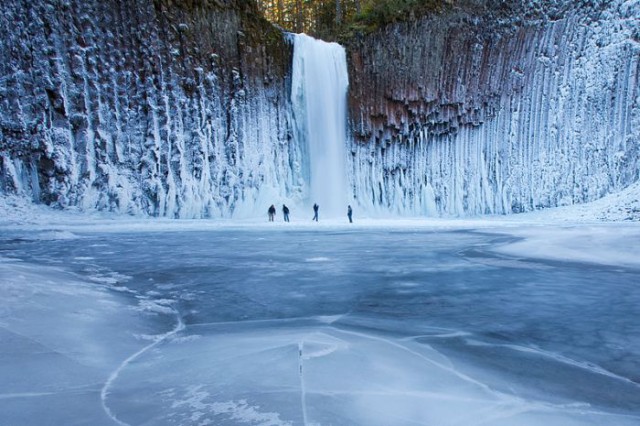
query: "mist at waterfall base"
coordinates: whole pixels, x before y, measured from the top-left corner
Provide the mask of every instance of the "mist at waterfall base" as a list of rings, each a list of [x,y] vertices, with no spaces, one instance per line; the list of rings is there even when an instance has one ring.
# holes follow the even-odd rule
[[[345,215],[348,202],[345,165],[346,161],[346,97],[348,85],[348,78],[345,49],[337,43],[329,43],[315,39],[304,34],[294,34],[294,51],[291,98],[296,126],[296,137],[303,153],[303,175],[308,187],[308,193],[304,201],[307,206],[317,203],[321,207],[323,216],[333,217]]]
[[[449,223],[438,227],[385,224],[379,228],[360,225],[265,224],[224,228],[214,222],[100,221],[70,216],[54,226],[0,224],[0,359],[0,424],[185,425],[492,425],[518,426],[637,425],[640,421],[639,363],[640,263],[624,253],[637,253],[640,229],[632,223],[583,227],[495,226],[476,229]],[[596,236],[600,244],[587,243]]]

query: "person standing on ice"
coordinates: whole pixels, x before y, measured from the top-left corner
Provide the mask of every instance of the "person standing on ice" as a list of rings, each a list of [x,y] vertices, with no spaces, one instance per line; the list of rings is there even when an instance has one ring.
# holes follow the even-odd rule
[[[268,210],[269,221],[273,222],[276,213],[276,209],[274,205],[271,205]]]
[[[283,212],[284,220],[285,222],[289,222],[289,213],[290,211],[288,207],[287,206],[283,204],[282,210]]]
[[[352,209],[350,205],[348,205],[347,215],[350,223],[352,223]]]
[[[314,212],[314,216],[312,220],[318,221],[318,213],[319,207],[317,203],[314,203],[313,208]]]

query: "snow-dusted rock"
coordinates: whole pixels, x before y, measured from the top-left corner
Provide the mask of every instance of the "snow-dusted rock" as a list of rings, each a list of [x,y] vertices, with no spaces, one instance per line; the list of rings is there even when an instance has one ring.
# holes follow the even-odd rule
[[[291,85],[292,46],[281,33],[259,17],[251,2],[242,0],[183,2],[164,0],[145,2],[105,0],[30,1],[4,0],[0,17],[0,192],[19,194],[50,205],[179,218],[220,217],[254,215],[272,203],[304,201],[311,194],[304,141],[299,140],[292,116]],[[539,0],[498,4],[519,4],[514,10],[451,9],[443,15],[391,25],[347,45],[350,83],[347,167],[349,200],[360,212],[439,215],[456,215],[517,212],[588,202],[622,190],[640,180],[640,1],[580,2]]]
[[[33,1],[5,0],[0,15],[0,157],[0,191],[18,193],[48,204],[172,217],[227,216],[243,203],[250,203],[266,181],[280,195],[295,191],[296,181],[289,165],[296,153],[289,146],[290,136],[288,82],[292,49],[280,32],[258,16],[253,4],[242,0],[189,2],[162,1],[146,2],[105,0]]]
[[[579,2],[530,2],[521,12],[525,15],[496,16],[495,10],[475,15],[459,10],[409,23],[392,25],[349,46],[351,73],[351,119],[353,131],[351,179],[356,200],[370,210],[437,215],[450,215],[523,212],[545,207],[575,204],[596,200],[608,193],[620,191],[639,179],[640,170],[640,39],[640,2],[618,0],[587,6]]]

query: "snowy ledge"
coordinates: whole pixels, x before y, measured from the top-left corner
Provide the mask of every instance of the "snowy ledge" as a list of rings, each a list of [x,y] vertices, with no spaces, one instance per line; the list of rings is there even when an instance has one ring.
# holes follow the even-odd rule
[[[316,231],[320,232],[330,230],[357,232],[390,229],[413,231],[434,231],[477,230],[516,237],[518,241],[504,245],[499,249],[500,253],[512,256],[568,261],[576,261],[615,266],[640,267],[640,200],[640,183],[636,183],[625,190],[608,196],[589,204],[561,207],[522,214],[460,218],[377,218],[359,217],[357,209],[354,216],[355,224],[348,224],[346,217],[325,219],[320,215],[321,220],[317,223],[310,220],[311,213],[292,212],[291,222],[267,222],[266,215],[247,219],[216,219],[182,220],[128,216],[96,211],[58,210],[42,205],[33,204],[21,197],[0,194],[0,232],[18,232],[28,234],[28,238],[43,239],[75,238],[77,233],[102,232],[178,232],[201,231]]]

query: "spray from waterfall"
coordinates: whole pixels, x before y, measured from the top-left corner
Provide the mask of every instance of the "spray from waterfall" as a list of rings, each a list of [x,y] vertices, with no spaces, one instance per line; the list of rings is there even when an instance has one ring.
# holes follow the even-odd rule
[[[348,202],[348,184],[346,176],[346,100],[348,81],[345,49],[337,43],[329,43],[317,40],[304,34],[296,34],[294,38],[294,52],[291,96],[298,140],[304,159],[302,171],[309,189],[306,201],[308,205],[319,203],[321,217],[345,215]]]

